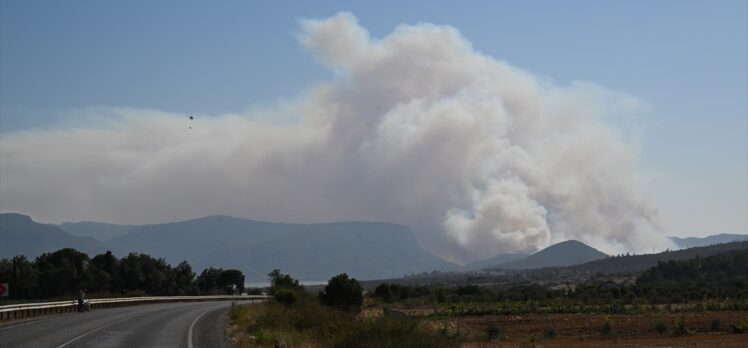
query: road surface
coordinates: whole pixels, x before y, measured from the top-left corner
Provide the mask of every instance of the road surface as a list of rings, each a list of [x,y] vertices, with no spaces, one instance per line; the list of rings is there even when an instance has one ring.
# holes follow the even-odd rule
[[[231,347],[225,335],[225,329],[230,302],[200,302],[196,303],[184,303],[141,305],[121,308],[98,309],[83,313],[73,313],[36,320],[9,323],[0,326],[0,347],[126,347]]]

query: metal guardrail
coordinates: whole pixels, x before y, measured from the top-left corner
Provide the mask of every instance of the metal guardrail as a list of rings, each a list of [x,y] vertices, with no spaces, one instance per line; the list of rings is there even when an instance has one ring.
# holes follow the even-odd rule
[[[91,309],[102,308],[122,307],[142,304],[180,302],[224,301],[259,300],[264,300],[269,298],[269,296],[257,295],[248,295],[224,296],[221,295],[217,296],[172,296],[150,297],[105,298],[103,299],[87,299]],[[32,317],[37,316],[59,314],[70,312],[77,311],[78,304],[76,300],[39,303],[31,303],[0,306],[0,321],[5,321]]]

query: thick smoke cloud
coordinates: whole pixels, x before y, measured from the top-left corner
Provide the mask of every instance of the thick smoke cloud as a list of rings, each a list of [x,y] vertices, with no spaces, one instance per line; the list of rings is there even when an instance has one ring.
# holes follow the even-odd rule
[[[303,21],[299,41],[319,62],[335,72],[335,80],[317,86],[294,101],[245,115],[221,115],[196,119],[189,130],[185,115],[138,109],[88,109],[84,112],[112,121],[107,125],[7,134],[0,141],[0,208],[28,213],[40,220],[53,221],[89,219],[123,223],[161,222],[214,214],[223,214],[280,221],[382,220],[410,225],[426,248],[452,260],[465,261],[494,256],[498,252],[531,251],[565,239],[578,239],[608,251],[625,250],[641,251],[670,246],[642,190],[643,184],[636,172],[637,144],[624,141],[608,121],[642,112],[646,107],[632,97],[582,82],[559,86],[474,50],[455,28],[428,24],[404,25],[382,39],[372,39],[351,14],[342,13],[328,19]]]

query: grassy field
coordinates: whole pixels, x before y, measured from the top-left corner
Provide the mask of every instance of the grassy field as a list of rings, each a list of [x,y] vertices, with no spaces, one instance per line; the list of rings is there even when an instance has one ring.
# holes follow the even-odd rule
[[[398,309],[367,299],[364,310],[358,313],[342,312],[320,305],[314,296],[303,294],[297,303],[286,305],[272,301],[250,306],[238,306],[231,311],[232,335],[238,347],[273,347],[277,342],[287,347],[611,347],[748,347],[748,311],[691,312],[680,313],[668,312],[612,315],[600,314],[547,314],[452,316],[435,315],[428,308],[414,309]]]

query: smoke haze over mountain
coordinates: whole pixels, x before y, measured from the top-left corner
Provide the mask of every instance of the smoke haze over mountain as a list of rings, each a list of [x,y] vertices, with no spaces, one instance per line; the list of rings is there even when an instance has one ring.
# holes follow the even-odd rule
[[[429,24],[401,25],[383,39],[372,38],[351,13],[341,13],[325,20],[302,20],[299,42],[321,63],[335,72],[335,79],[319,84],[298,98],[241,115],[218,115],[189,121],[185,115],[153,110],[118,108],[89,108],[80,113],[106,121],[84,127],[6,134],[0,141],[0,209],[24,212],[38,220],[58,222],[81,219],[121,223],[159,222],[216,214],[289,222],[360,220],[388,221],[410,226],[422,244],[438,255],[456,261],[477,260],[505,252],[530,252],[565,239],[577,239],[607,252],[622,250],[642,251],[673,246],[663,234],[655,209],[648,202],[637,169],[637,143],[626,140],[608,121],[646,113],[647,106],[633,97],[580,81],[563,87],[474,50],[455,28]]]

